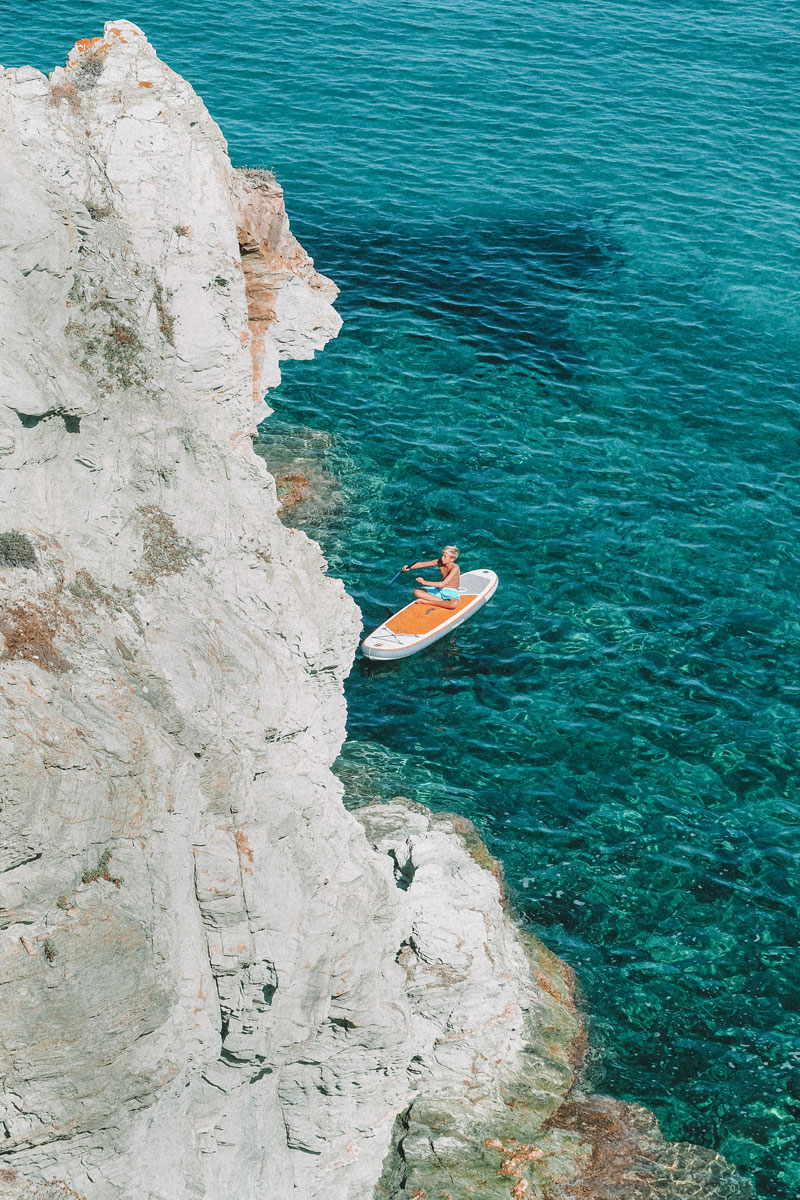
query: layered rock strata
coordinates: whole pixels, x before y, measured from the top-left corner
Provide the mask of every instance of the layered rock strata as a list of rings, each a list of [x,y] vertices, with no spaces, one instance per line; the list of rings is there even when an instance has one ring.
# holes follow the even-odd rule
[[[27,67],[0,73],[2,264],[0,279],[0,1011],[0,1196],[135,1200],[423,1197],[570,1195],[602,1173],[589,1119],[572,1089],[582,1041],[567,972],[541,945],[525,942],[504,911],[496,868],[467,826],[400,802],[349,815],[330,767],[344,738],[343,681],[358,641],[359,613],[310,540],[280,523],[274,480],[251,447],[266,388],[278,382],[280,359],[308,357],[338,331],[334,285],[319,274],[290,234],[280,191],[268,173],[233,171],[221,133],[190,86],[159,61],[140,30],[120,20],[77,47],[49,78]]]

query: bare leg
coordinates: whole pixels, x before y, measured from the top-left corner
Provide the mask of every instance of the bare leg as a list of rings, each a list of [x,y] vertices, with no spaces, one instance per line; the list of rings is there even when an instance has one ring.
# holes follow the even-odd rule
[[[459,601],[454,599],[448,600],[442,600],[421,589],[415,589],[414,594],[418,601],[426,602],[433,606],[449,609],[457,609]]]

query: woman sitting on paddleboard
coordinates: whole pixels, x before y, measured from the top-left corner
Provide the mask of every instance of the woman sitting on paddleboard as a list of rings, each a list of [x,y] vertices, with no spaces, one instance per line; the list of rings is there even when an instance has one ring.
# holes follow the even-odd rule
[[[403,572],[413,569],[438,566],[441,573],[441,579],[437,584],[418,576],[416,582],[423,586],[416,588],[414,594],[417,600],[448,609],[457,609],[459,604],[459,593],[460,571],[456,563],[459,551],[457,547],[448,545],[443,548],[439,559],[415,563],[403,566]]]

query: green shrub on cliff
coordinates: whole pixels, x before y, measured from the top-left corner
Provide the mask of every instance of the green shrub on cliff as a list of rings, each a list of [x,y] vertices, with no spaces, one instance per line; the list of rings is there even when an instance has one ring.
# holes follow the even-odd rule
[[[36,564],[35,551],[33,545],[27,536],[15,530],[0,533],[0,566],[34,568]]]
[[[90,884],[99,880],[103,880],[114,884],[119,889],[123,881],[120,877],[114,876],[110,873],[110,864],[112,857],[112,850],[106,849],[101,854],[96,866],[85,871],[82,876],[81,882],[86,885]]]

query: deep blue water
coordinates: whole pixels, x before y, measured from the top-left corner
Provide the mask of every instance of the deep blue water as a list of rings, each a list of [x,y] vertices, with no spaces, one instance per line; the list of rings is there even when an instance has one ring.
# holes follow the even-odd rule
[[[350,739],[339,765],[350,799],[401,794],[473,817],[505,863],[515,901],[536,930],[577,969],[592,1022],[597,1086],[654,1108],[669,1136],[717,1147],[756,1181],[759,1197],[795,1197],[800,1191],[800,1010],[798,796],[800,417],[798,394],[800,16],[795,2],[507,0],[186,3],[129,2],[123,13],[100,4],[12,1],[4,10],[0,60],[52,68],[77,36],[99,32],[103,18],[125,15],[143,25],[161,54],[196,86],[227,135],[234,162],[276,169],[298,237],[342,288],[343,334],[312,364],[289,364],[261,445],[269,462],[297,454],[325,499],[299,513],[374,625],[404,598],[403,585],[385,586],[400,564],[456,540],[465,565],[492,565],[502,582],[492,606],[426,654],[397,665],[358,663],[349,682]]]

